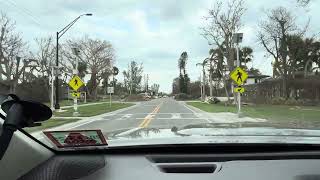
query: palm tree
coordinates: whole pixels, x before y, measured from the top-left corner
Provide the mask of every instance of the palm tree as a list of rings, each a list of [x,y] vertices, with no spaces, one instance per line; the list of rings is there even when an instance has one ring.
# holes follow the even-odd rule
[[[204,102],[206,95],[205,91],[206,83],[206,78],[205,67],[209,60],[209,58],[205,58],[207,59],[204,59],[202,63],[197,63],[196,66],[202,66],[202,70],[203,76],[202,74],[203,79],[202,92],[201,90],[202,94],[202,97],[201,97]]]
[[[179,75],[180,79],[179,83],[180,87],[180,92],[185,93],[186,93],[187,88],[187,84],[188,82],[186,78],[185,80],[186,74],[186,65],[188,57],[188,56],[187,52],[184,51],[180,56],[179,61],[178,59],[178,64],[180,76]]]
[[[180,75],[182,71],[184,76],[186,73],[185,67],[187,62],[188,56],[187,52],[184,51],[181,55],[179,59],[178,65],[180,70]]]
[[[253,51],[252,48],[248,47],[243,47],[240,51],[240,62],[244,62],[245,64],[245,68],[249,69],[247,67],[247,63],[252,61],[253,55],[252,56]]]

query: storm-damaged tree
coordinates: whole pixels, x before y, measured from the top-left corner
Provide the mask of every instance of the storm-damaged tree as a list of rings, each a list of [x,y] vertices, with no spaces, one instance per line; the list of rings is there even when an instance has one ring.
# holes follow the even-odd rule
[[[46,90],[47,90],[48,98],[50,98],[51,90],[49,81],[51,81],[52,75],[52,66],[54,65],[55,57],[55,48],[54,41],[52,37],[47,37],[45,38],[39,38],[35,39],[36,44],[37,48],[36,52],[32,55],[34,60],[36,60],[37,66],[36,68],[38,76],[44,85]]]
[[[226,66],[223,57],[223,55],[219,49],[210,49],[209,52],[210,58],[208,59],[209,61],[209,82],[210,96],[213,96],[213,88],[216,90],[216,94],[218,94],[217,92],[220,87],[222,80],[223,76],[227,75],[226,74],[226,70],[225,68]],[[225,83],[225,90],[227,93],[227,87]],[[215,84],[215,86],[212,85]]]
[[[202,28],[202,34],[208,41],[208,43],[214,45],[220,52],[224,57],[223,59],[226,59],[226,64],[229,71],[232,71],[234,68],[234,63],[235,59],[234,54],[234,47],[232,41],[234,34],[240,29],[241,25],[241,19],[243,15],[246,10],[244,0],[230,0],[226,3],[225,1],[216,1],[212,9],[209,9],[209,14],[205,17],[206,23]],[[227,77],[223,76],[223,81],[225,85],[226,95],[230,103],[229,94],[226,87],[231,84]]]
[[[312,0],[296,0],[298,5],[302,7],[306,7],[311,1]]]
[[[241,64],[241,66],[245,67],[243,68],[246,69],[250,69],[247,67],[247,63],[252,62],[253,56],[253,49],[251,47],[245,46],[246,47],[242,47],[239,51],[239,56]]]
[[[79,58],[79,62],[87,64],[87,71],[84,70],[82,73],[88,72],[86,73],[91,76],[86,85],[89,97],[93,99],[97,99],[97,91],[102,79],[106,78],[106,72],[111,72],[111,66],[115,60],[115,52],[113,47],[111,43],[105,40],[97,39],[93,39],[86,36],[84,38],[76,40],[71,40],[67,41],[65,50],[64,55],[68,60],[74,69],[76,60],[75,58]],[[77,48],[80,52],[79,56],[75,56],[72,52],[72,48]]]
[[[10,87],[10,92],[15,94],[19,80],[22,76],[26,70],[31,71],[34,69],[34,60],[32,59],[25,58],[27,49],[26,43],[24,43],[20,34],[15,31],[15,23],[8,17],[4,14],[1,14],[0,17],[0,81],[6,84]]]
[[[273,66],[274,78],[282,78],[282,87],[281,96],[287,98],[289,97],[288,84],[287,86],[288,80],[292,73],[291,71],[294,71],[296,60],[292,53],[293,47],[291,42],[298,40],[297,37],[303,37],[308,27],[309,21],[305,27],[299,28],[296,23],[296,19],[290,12],[290,11],[283,7],[277,7],[269,12],[266,19],[260,23],[260,29],[258,33],[258,38],[260,42],[267,52],[273,59]]]
[[[124,78],[124,82],[125,86],[129,93],[130,94],[136,94],[140,89],[141,91],[141,84],[143,72],[143,66],[141,63],[140,65],[136,62],[135,61],[131,61],[129,65],[128,63],[128,69],[123,71]]]
[[[180,93],[188,93],[188,85],[190,81],[190,77],[189,79],[187,72],[186,74],[186,64],[188,59],[188,55],[187,52],[184,51],[180,56],[179,61],[178,59],[179,75],[179,81]]]
[[[159,89],[160,85],[155,83],[155,85],[154,83],[151,87],[151,89],[154,95],[157,95],[159,93]]]

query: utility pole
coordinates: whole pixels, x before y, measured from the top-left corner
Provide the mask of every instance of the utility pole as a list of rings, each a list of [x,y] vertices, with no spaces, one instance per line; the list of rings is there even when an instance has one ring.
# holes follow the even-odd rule
[[[51,110],[54,110],[54,71],[55,69],[53,65],[50,67],[52,68],[51,71]]]
[[[203,89],[202,86],[203,88],[202,81],[202,74],[200,71],[200,89],[201,99],[203,99]]]
[[[148,84],[149,76],[147,73],[147,79],[146,83],[147,82],[146,84],[147,94],[149,90]]]
[[[206,82],[205,75],[206,77],[205,72],[205,64],[203,61],[203,101],[205,101],[206,95],[206,89],[205,91],[206,86]]]
[[[130,96],[132,94],[132,90],[133,86],[132,87],[133,80],[133,76],[132,78],[133,73],[130,65],[130,74],[129,72],[130,76]]]

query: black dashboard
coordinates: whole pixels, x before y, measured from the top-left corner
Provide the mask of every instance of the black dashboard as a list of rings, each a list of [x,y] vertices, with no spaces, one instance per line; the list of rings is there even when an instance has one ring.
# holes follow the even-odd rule
[[[199,179],[208,180],[226,180],[232,179],[255,180],[259,179],[300,180],[309,180],[320,179],[320,164],[319,151],[292,151],[288,152],[282,151],[273,152],[241,153],[169,153],[170,149],[161,153],[157,151],[144,149],[138,153],[135,151],[124,153],[84,153],[64,152],[56,155],[33,169],[20,178],[20,180],[69,180],[73,179],[90,180],[126,180],[130,179],[137,180],[146,180],[169,179],[176,180],[180,179],[187,180],[195,180]],[[208,149],[204,150],[199,151],[208,151]],[[241,146],[238,150],[242,150]]]

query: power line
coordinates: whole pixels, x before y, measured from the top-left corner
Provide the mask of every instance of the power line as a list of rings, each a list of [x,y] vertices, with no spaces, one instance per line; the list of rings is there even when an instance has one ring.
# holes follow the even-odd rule
[[[6,1],[0,1],[0,2],[5,3],[7,3],[12,6],[18,9],[19,11],[28,16],[32,19],[29,20],[31,20],[39,26],[41,26],[41,24],[37,19],[36,17],[32,15],[32,13],[28,10],[24,8],[18,6],[14,1],[8,0]]]

